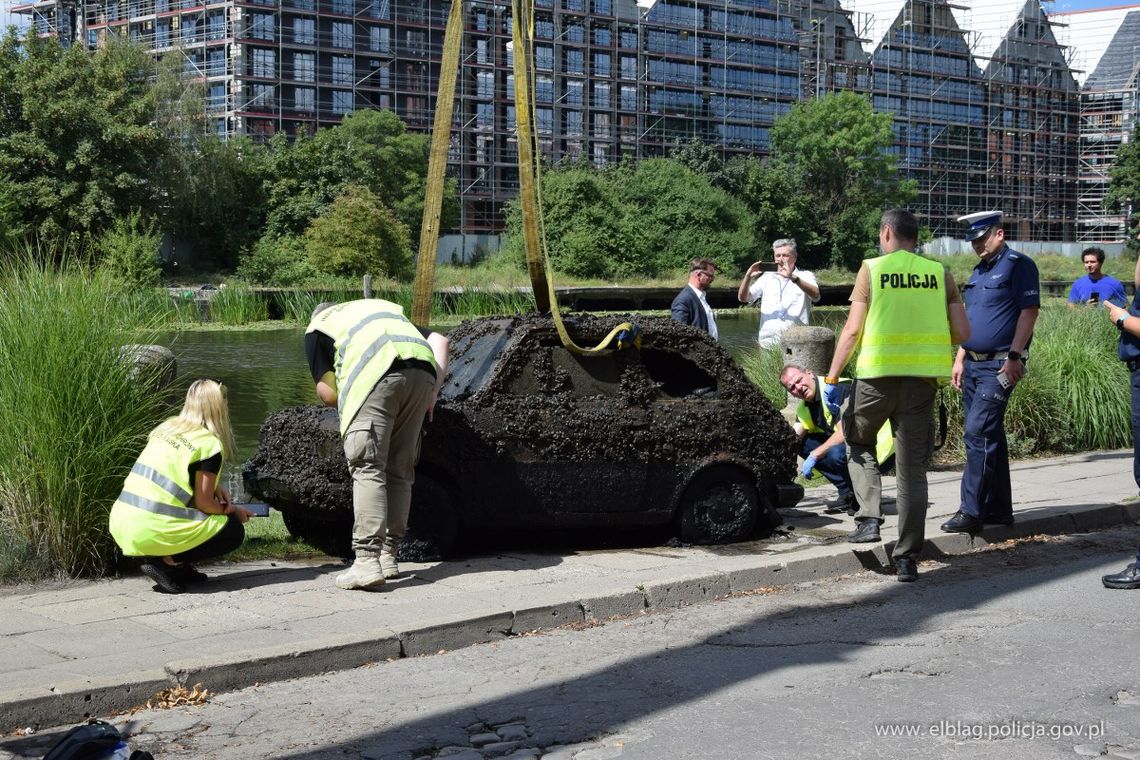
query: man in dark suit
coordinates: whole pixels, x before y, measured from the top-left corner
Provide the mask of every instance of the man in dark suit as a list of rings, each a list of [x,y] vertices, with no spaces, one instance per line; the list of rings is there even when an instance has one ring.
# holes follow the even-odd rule
[[[713,339],[717,339],[718,333],[714,313],[707,301],[707,292],[715,276],[716,264],[706,257],[692,260],[688,283],[674,299],[671,306],[671,319],[678,321],[708,332]]]

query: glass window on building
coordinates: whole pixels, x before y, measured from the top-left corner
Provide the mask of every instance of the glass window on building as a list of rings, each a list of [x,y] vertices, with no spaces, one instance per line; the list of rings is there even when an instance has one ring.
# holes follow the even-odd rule
[[[315,54],[311,53],[299,53],[294,53],[293,59],[294,79],[300,81],[311,82],[315,82]]]
[[[603,77],[609,77],[611,74],[611,56],[607,53],[595,52],[593,59],[593,72],[594,76]]]
[[[345,15],[352,15],[353,11],[353,0],[331,0],[330,6],[333,13]]]
[[[332,110],[334,114],[341,115],[353,112],[353,93],[350,91],[333,90],[332,93]]]
[[[609,46],[612,41],[612,37],[611,30],[606,27],[596,27],[593,31],[593,43],[597,46]]]
[[[293,29],[294,41],[301,44],[315,44],[316,39],[315,32],[315,20],[307,18],[295,18],[293,22]]]
[[[636,57],[628,56],[622,56],[620,60],[621,70],[621,75],[622,79],[637,80],[637,61]]]
[[[251,15],[251,22],[250,35],[255,39],[271,41],[275,39],[275,16],[271,14],[261,13],[255,13]],[[182,37],[185,38],[185,31]]]
[[[494,124],[494,107],[492,103],[478,103],[476,109],[476,128],[481,129],[492,129]]]
[[[578,13],[585,13],[585,0],[563,0],[563,6],[566,10]]]
[[[535,68],[545,70],[552,70],[554,57],[553,54],[553,48],[542,46],[536,46],[534,51],[535,61]]]
[[[605,113],[599,113],[592,116],[594,124],[593,129],[593,135],[597,137],[609,137],[611,134],[611,126],[610,115]]]
[[[370,50],[377,52],[389,53],[391,48],[390,41],[390,29],[386,27],[372,27],[370,30]]]
[[[582,25],[578,24],[572,24],[565,27],[565,38],[568,42],[577,43],[585,43],[585,31]]]
[[[370,8],[370,15],[374,18],[387,20],[391,18],[390,0],[372,0]]]
[[[207,101],[207,108],[211,110],[225,110],[226,106],[226,82],[214,82],[209,85]]]
[[[294,108],[299,111],[311,112],[315,110],[315,91],[313,88],[299,87],[294,90]]]
[[[506,116],[506,128],[511,131],[515,130],[517,127],[515,106],[507,106],[505,110]]]
[[[388,63],[374,60],[371,60],[370,66],[374,73],[375,84],[380,87],[385,88],[389,88],[391,84],[390,67]]]
[[[612,0],[593,0],[593,14],[609,16],[613,15],[612,8]]]
[[[225,38],[226,34],[226,16],[222,13],[211,13],[207,18],[207,36],[209,40],[217,40]]]
[[[334,55],[332,58],[332,82],[336,84],[353,84],[354,80],[353,61],[352,57]]]
[[[535,124],[537,132],[547,134],[553,133],[553,110],[549,108],[535,108]]]
[[[636,87],[630,86],[622,86],[620,93],[620,108],[624,110],[636,110],[637,106],[637,92]]]
[[[536,77],[535,82],[535,101],[541,103],[553,103],[554,97],[554,85],[553,80],[549,77]]]
[[[593,84],[593,106],[596,108],[610,108],[610,98],[611,91],[609,83],[598,83]]]
[[[630,49],[638,49],[638,36],[636,30],[623,29],[620,33],[620,47]]]
[[[607,147],[603,144],[595,144],[593,147],[593,162],[596,167],[600,168],[607,163]]]
[[[344,22],[334,22],[332,25],[332,46],[338,48],[351,48],[353,44],[352,24]]]
[[[552,20],[548,19],[536,19],[534,23],[535,31],[535,37],[541,39],[554,39],[554,24]]]
[[[583,114],[579,111],[564,111],[565,121],[565,134],[568,135],[578,136],[583,134]]]
[[[160,19],[156,21],[155,32],[155,47],[161,48],[170,46],[170,19]]]
[[[475,14],[475,27],[477,31],[486,32],[489,30],[489,24],[488,15],[485,10],[477,10]]]
[[[565,54],[565,72],[572,73],[580,74],[584,73],[584,52],[581,50],[567,50]]]
[[[274,50],[254,48],[251,57],[252,61],[251,74],[257,77],[271,78],[276,77],[276,55]]]
[[[565,104],[573,106],[580,106],[584,105],[584,82],[579,80],[567,80],[565,84]]]
[[[490,98],[494,97],[494,73],[489,71],[480,71],[476,73],[477,93],[477,97]]]
[[[274,86],[266,84],[252,84],[250,90],[251,96],[247,106],[251,108],[264,109],[272,109],[274,106]]]
[[[206,56],[206,75],[209,77],[224,76],[227,72],[227,63],[224,48],[208,49]]]
[[[480,64],[487,64],[489,61],[489,41],[486,39],[478,39],[476,42],[476,62]]]

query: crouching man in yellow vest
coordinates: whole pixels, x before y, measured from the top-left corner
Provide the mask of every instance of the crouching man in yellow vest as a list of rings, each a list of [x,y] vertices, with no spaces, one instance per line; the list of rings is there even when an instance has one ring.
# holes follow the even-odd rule
[[[952,365],[951,345],[967,339],[970,329],[958,288],[944,265],[911,253],[917,246],[919,225],[912,213],[896,208],[882,214],[880,232],[882,256],[862,263],[851,297],[851,308],[824,383],[824,403],[837,409],[833,402],[839,377],[856,346],[860,346],[851,401],[843,411],[842,422],[849,448],[849,470],[860,509],[856,515],[857,528],[847,537],[850,543],[864,543],[880,541],[881,507],[881,475],[875,457],[876,437],[884,422],[889,420],[895,432],[899,537],[892,554],[899,582],[917,580],[916,557],[923,547],[928,489],[926,472],[933,444],[932,410],[939,382],[949,379]]]
[[[421,430],[425,416],[430,420],[447,364],[448,338],[416,326],[404,317],[402,307],[388,301],[367,299],[338,304],[324,303],[315,308],[305,336],[306,355],[319,398],[327,405],[337,407],[344,450],[353,481],[354,526],[352,543],[356,558],[350,569],[336,578],[336,586],[345,589],[377,589],[388,578],[398,577],[397,552],[407,527]]]
[[[140,570],[156,583],[155,591],[175,594],[184,592],[186,586],[208,579],[190,563],[224,555],[240,546],[244,538],[244,526],[252,513],[232,505],[230,494],[218,484],[224,458],[234,447],[224,386],[213,380],[198,380],[190,385],[181,412],[152,431],[147,444],[125,480],[124,488],[111,509],[109,520],[110,533],[125,555],[147,557]]]

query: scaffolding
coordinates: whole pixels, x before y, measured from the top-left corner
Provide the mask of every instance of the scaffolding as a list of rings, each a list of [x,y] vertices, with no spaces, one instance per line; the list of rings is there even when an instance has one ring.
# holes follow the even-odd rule
[[[874,50],[864,49],[886,4],[872,0],[614,0],[538,0],[535,16],[535,128],[544,162],[585,162],[597,166],[667,154],[692,138],[717,147],[723,156],[768,154],[771,125],[798,101],[834,91],[853,90],[870,96],[877,111],[892,114],[899,171],[919,184],[917,210],[936,235],[957,233],[956,216],[983,208],[1002,208],[1018,239],[1070,240],[1120,227],[1101,207],[1110,154],[1125,136],[1136,113],[1135,74],[1130,85],[1091,93],[1082,100],[1050,21],[1034,1],[1009,14],[1000,45],[983,51],[969,15],[980,0],[956,5],[944,0],[905,0]],[[94,49],[114,35],[137,40],[160,58],[176,56],[185,77],[203,86],[210,129],[225,137],[310,133],[360,109],[391,109],[415,132],[431,128],[448,0],[40,0],[13,4],[40,33]],[[509,4],[494,0],[468,0],[449,171],[461,195],[461,231],[476,236],[502,230],[505,207],[518,188]]]

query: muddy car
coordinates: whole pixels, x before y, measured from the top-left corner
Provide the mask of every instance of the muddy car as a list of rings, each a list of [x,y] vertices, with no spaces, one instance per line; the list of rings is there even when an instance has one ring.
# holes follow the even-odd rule
[[[450,333],[450,363],[432,423],[425,424],[406,547],[415,546],[411,535],[429,543],[427,555],[446,555],[460,535],[485,532],[587,529],[598,531],[667,526],[686,543],[721,543],[743,540],[781,524],[778,508],[795,505],[804,493],[795,482],[795,441],[789,424],[745,376],[734,360],[704,333],[664,318],[630,317],[640,328],[641,345],[584,357],[564,349],[551,319],[532,316],[466,321]],[[336,555],[349,553],[352,513],[351,481],[341,447],[335,410],[313,406],[285,409],[271,415],[263,426],[259,450],[243,470],[246,489],[282,512],[290,532]],[[595,345],[618,320],[581,317],[567,323],[578,345]]]

